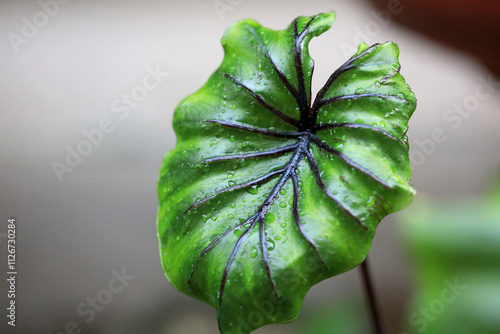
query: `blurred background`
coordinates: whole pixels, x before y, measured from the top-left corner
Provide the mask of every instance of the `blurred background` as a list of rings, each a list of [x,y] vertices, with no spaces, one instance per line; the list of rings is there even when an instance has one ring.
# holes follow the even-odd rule
[[[500,196],[487,195],[500,171],[500,84],[498,58],[500,35],[500,7],[498,1],[325,0],[297,1],[274,0],[100,1],[55,0],[27,1],[2,0],[0,8],[0,269],[7,274],[7,221],[10,216],[17,219],[16,327],[8,326],[5,314],[1,314],[0,333],[192,333],[207,334],[218,333],[214,309],[176,291],[165,278],[160,264],[155,224],[157,207],[156,183],[163,155],[176,145],[171,123],[173,111],[182,98],[196,91],[221,63],[223,55],[219,40],[227,27],[238,19],[251,18],[270,28],[284,29],[295,17],[336,10],[338,16],[331,30],[311,42],[310,51],[316,64],[313,90],[321,86],[332,72],[356,52],[358,43],[394,41],[400,46],[401,71],[418,98],[418,107],[410,122],[409,134],[413,174],[411,182],[419,192],[410,209],[387,217],[378,228],[369,258],[386,333],[427,333],[456,312],[487,324],[480,332],[449,330],[454,333],[489,333],[489,329],[499,328],[500,306],[494,302],[500,281],[498,273],[500,212],[495,211]],[[256,333],[366,333],[367,311],[358,269],[315,285],[308,293],[298,320],[288,325],[273,325],[258,329]],[[473,277],[485,277],[480,270],[475,276],[455,270],[474,247],[482,247],[477,257],[489,259],[484,267],[490,278],[486,283]],[[458,310],[461,296],[454,294],[457,303],[442,301],[442,292],[457,281],[469,287],[464,292],[455,286],[468,302],[481,294],[480,308]],[[435,245],[452,244],[448,249],[463,251],[439,259],[439,250],[429,255],[425,235],[436,235]],[[0,308],[6,313],[8,284],[4,278],[0,283]],[[464,226],[461,233],[454,234],[456,225]],[[429,317],[420,311],[430,306]],[[484,233],[473,233],[479,225]],[[440,266],[451,261],[455,266]],[[432,229],[441,225],[441,233]]]

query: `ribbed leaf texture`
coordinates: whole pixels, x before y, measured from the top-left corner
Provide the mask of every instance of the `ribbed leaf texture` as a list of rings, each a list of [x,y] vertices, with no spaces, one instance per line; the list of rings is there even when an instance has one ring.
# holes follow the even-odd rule
[[[157,225],[162,263],[166,275],[176,289],[216,307],[221,333],[247,333],[266,324],[290,322],[297,317],[305,294],[316,283],[354,268],[365,259],[378,224],[384,216],[407,206],[415,193],[409,182],[411,172],[408,159],[407,124],[416,106],[414,95],[400,74],[398,46],[391,42],[369,46],[361,44],[357,53],[333,73],[313,100],[311,96],[311,81],[314,64],[307,49],[310,40],[328,30],[334,21],[335,12],[294,19],[287,29],[279,31],[268,29],[251,20],[243,20],[231,25],[221,40],[226,54],[221,65],[200,90],[184,99],[175,110],[174,125],[178,144],[164,159],[158,184],[160,206]]]

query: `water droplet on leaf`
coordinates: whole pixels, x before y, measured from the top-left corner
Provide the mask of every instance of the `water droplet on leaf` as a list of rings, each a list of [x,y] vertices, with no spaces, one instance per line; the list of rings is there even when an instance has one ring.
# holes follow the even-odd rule
[[[258,252],[257,251],[256,247],[254,245],[251,250],[251,257],[254,258],[256,257]]]
[[[268,213],[265,217],[264,221],[265,221],[266,224],[270,224],[274,222],[275,220],[276,219],[274,214],[270,213]]]
[[[258,192],[257,187],[256,185],[255,185],[251,187],[246,189],[248,193],[252,194],[253,195],[257,195]]]
[[[275,246],[275,242],[271,239],[269,238],[267,239],[268,243],[268,251],[270,251],[274,250]]]

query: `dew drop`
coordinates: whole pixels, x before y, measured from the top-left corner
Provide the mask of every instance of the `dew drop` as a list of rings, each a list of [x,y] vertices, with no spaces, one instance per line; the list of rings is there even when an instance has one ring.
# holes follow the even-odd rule
[[[249,188],[246,189],[247,192],[253,195],[257,195],[258,191],[257,190],[257,186],[256,185]]]
[[[268,251],[270,251],[274,250],[275,246],[275,244],[274,240],[273,240],[269,238],[267,239],[268,243]]]
[[[251,257],[254,258],[256,257],[258,252],[257,251],[256,247],[254,245],[251,250]]]
[[[287,206],[288,205],[284,202],[280,202],[279,206],[282,208],[286,208]]]
[[[274,222],[276,218],[274,214],[270,213],[268,213],[265,217],[265,223],[270,224]]]

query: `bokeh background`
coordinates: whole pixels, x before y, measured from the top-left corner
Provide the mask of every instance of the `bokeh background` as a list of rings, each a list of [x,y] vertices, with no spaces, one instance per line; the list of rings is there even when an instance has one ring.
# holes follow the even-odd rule
[[[412,183],[419,192],[412,207],[423,201],[439,207],[440,202],[459,199],[464,206],[485,194],[500,171],[500,84],[498,62],[500,8],[497,1],[432,1],[391,0],[355,1],[325,0],[298,1],[202,0],[170,1],[62,0],[23,1],[1,0],[0,15],[0,270],[6,274],[6,247],[7,218],[17,218],[17,327],[6,324],[7,286],[3,278],[0,284],[1,333],[148,333],[218,333],[214,309],[177,292],[165,278],[160,264],[155,226],[157,206],[156,183],[163,155],[176,145],[171,123],[174,109],[181,99],[199,88],[222,61],[223,53],[219,41],[227,26],[241,18],[252,18],[273,29],[284,29],[295,17],[336,10],[337,19],[332,29],[310,43],[311,54],[316,63],[313,91],[318,89],[331,73],[354,53],[358,43],[394,41],[400,45],[402,73],[418,98],[418,108],[410,122],[409,134],[413,172]],[[409,213],[401,212],[387,217],[379,226],[369,258],[384,325],[390,334],[419,329],[407,317],[418,304],[410,303],[419,280],[403,234],[410,221]],[[305,299],[299,320],[291,324],[266,326],[255,333],[319,333],[321,329],[311,330],[311,326],[352,308],[355,323],[365,323],[367,317],[359,271],[355,270],[313,286]],[[80,305],[104,292],[117,272],[129,274],[128,284],[91,318],[76,311]],[[70,169],[55,171],[54,165],[65,163],[69,151],[84,147],[85,133],[101,127],[107,130]],[[145,76],[152,72],[158,73],[149,90],[141,89]],[[126,106],[124,99],[134,93],[141,98]]]

